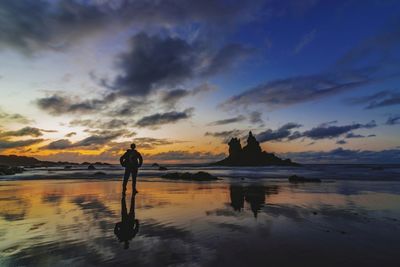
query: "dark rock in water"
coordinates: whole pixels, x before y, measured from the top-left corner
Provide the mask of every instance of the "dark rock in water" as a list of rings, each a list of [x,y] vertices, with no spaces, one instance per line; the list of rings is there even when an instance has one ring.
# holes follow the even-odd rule
[[[103,176],[107,174],[104,172],[99,171],[97,172],[96,172],[92,175],[97,176]]]
[[[300,183],[309,182],[320,183],[321,181],[320,179],[316,178],[306,178],[301,176],[293,175],[288,178],[290,183]]]
[[[159,167],[159,164],[158,163],[154,163],[153,162],[152,167]]]
[[[24,170],[23,168],[15,166],[0,166],[0,176],[3,175],[13,175],[18,173],[22,173]]]
[[[94,165],[107,165],[105,166],[112,165],[110,163],[102,162],[95,162]]]
[[[176,180],[198,181],[211,181],[218,180],[218,178],[206,172],[199,171],[201,172],[193,173],[187,173],[189,172],[180,173],[176,172],[172,173],[168,173],[161,176],[162,178]]]
[[[300,164],[292,162],[290,159],[282,159],[278,157],[273,153],[269,153],[262,150],[259,143],[250,130],[247,140],[247,145],[242,148],[240,142],[239,138],[232,138],[228,144],[229,146],[229,156],[222,160],[214,163],[211,165],[228,166],[268,166],[272,165],[291,166],[300,166]]]
[[[96,169],[94,165],[91,164],[88,166],[88,170],[95,170]]]
[[[163,165],[162,167],[161,165],[158,169],[158,170],[163,171],[169,170],[165,167]]]
[[[67,165],[69,166],[65,166],[64,169],[71,169],[73,167],[71,166]]]

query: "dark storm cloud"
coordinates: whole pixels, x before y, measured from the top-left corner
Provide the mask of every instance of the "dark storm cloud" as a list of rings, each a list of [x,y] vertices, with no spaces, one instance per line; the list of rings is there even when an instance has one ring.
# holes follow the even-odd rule
[[[124,54],[120,55],[118,66],[122,73],[112,83],[111,87],[127,95],[134,95],[139,96],[148,95],[153,88],[157,86],[175,85],[189,78],[193,75],[193,68],[195,65],[195,55],[194,50],[189,43],[182,39],[168,37],[164,39],[157,36],[149,36],[145,33],[141,33],[132,37],[130,51]]]
[[[280,141],[285,138],[287,138],[292,135],[292,131],[290,130],[301,127],[302,125],[295,123],[290,122],[282,126],[276,130],[273,130],[269,129],[263,132],[259,133],[256,137],[259,142],[276,141]]]
[[[239,44],[234,44],[224,46],[215,52],[211,50],[209,45],[203,44],[199,42],[190,43],[183,39],[176,37],[163,37],[155,35],[151,36],[143,32],[137,34],[131,38],[129,51],[118,56],[117,68],[121,73],[110,83],[104,80],[103,85],[111,89],[124,95],[135,96],[148,96],[152,91],[165,87],[173,87],[178,85],[193,77],[208,75],[212,75],[226,69],[233,64],[225,65],[220,65],[219,61],[227,63],[232,63],[244,57],[249,54],[248,48],[243,47]],[[182,96],[185,92],[176,90],[175,94]]]
[[[0,132],[0,137],[14,137],[29,136],[38,137],[43,135],[43,132],[48,132],[48,131],[33,127],[25,127],[18,130],[12,131],[8,131]],[[52,132],[54,131],[49,131]]]
[[[245,21],[253,18],[252,14],[257,11],[260,6],[260,1],[241,2],[228,2],[221,0],[197,0],[188,2],[179,0],[153,1],[142,0],[130,1],[87,1],[69,0],[49,1],[39,0],[35,1],[25,0],[16,1],[10,0],[2,0],[0,4],[0,45],[18,50],[25,53],[31,53],[38,50],[51,49],[55,50],[64,48],[73,43],[108,28],[117,26],[120,30],[131,24],[142,29],[146,28],[179,25],[186,23],[199,23],[210,28],[223,28],[241,21]]]
[[[39,108],[53,115],[61,115],[69,113],[76,114],[93,113],[97,112],[106,108],[108,104],[112,103],[116,99],[116,95],[110,94],[100,99],[82,100],[55,94],[48,97],[41,98],[36,100],[36,103]]]
[[[391,149],[379,151],[357,150],[351,150],[340,148],[329,151],[316,151],[294,152],[284,153],[280,155],[286,158],[290,158],[296,162],[307,163],[400,163],[400,149]]]
[[[355,98],[351,98],[345,101],[350,104],[366,104],[365,109],[372,109],[384,107],[389,106],[400,105],[400,94],[396,91],[381,91],[374,94]]]
[[[26,140],[14,141],[4,140],[0,140],[0,149],[5,149],[23,147],[28,146],[42,142],[45,139],[30,139]]]
[[[400,115],[396,115],[398,116],[390,116],[387,120],[385,124],[388,125],[395,125],[400,124]]]
[[[187,119],[191,117],[193,112],[193,108],[189,108],[181,112],[177,111],[173,111],[164,113],[158,113],[151,115],[143,117],[139,120],[136,122],[136,126],[141,127],[146,127],[153,128],[166,124],[175,123],[179,121]]]
[[[336,144],[343,145],[347,143],[347,141],[345,140],[338,140],[336,143]]]
[[[239,115],[239,116],[226,119],[220,120],[215,121],[208,124],[208,125],[213,126],[223,125],[235,123],[243,121],[247,118],[242,115]]]

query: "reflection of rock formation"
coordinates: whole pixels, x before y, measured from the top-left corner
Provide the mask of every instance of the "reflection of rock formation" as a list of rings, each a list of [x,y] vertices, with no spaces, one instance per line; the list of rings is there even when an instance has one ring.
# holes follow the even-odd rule
[[[230,187],[230,191],[231,205],[235,211],[241,211],[244,207],[244,187],[231,185]]]
[[[259,143],[250,130],[247,140],[247,145],[242,148],[240,142],[239,138],[232,138],[228,144],[229,146],[229,156],[221,161],[214,163],[215,165],[228,166],[257,166],[278,165],[297,166],[298,164],[293,162],[289,159],[283,160],[276,156],[272,153],[268,153],[262,150]]]
[[[231,205],[235,211],[241,211],[244,207],[244,203],[245,201],[250,204],[250,208],[256,218],[258,213],[265,203],[266,199],[265,198],[266,195],[277,194],[278,192],[278,186],[272,186],[252,185],[248,186],[236,185],[230,185],[230,191]]]

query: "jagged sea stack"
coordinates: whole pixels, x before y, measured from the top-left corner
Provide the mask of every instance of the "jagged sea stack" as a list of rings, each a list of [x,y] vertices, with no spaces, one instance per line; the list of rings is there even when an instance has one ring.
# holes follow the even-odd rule
[[[293,162],[289,159],[284,160],[276,156],[272,153],[268,153],[262,150],[259,143],[250,130],[247,140],[247,145],[242,148],[240,142],[239,138],[232,138],[228,144],[229,146],[229,156],[223,160],[213,163],[213,165],[226,166],[265,166],[274,165],[295,166],[299,166],[299,164]]]

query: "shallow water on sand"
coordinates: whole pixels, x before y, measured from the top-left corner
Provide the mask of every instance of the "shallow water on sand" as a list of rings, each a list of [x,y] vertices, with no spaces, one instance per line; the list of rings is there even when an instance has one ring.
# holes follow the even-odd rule
[[[73,180],[7,181],[0,182],[0,266],[99,266],[142,265],[159,266],[174,265],[207,266],[323,266],[398,266],[398,252],[400,248],[400,182],[337,181],[314,184],[291,185],[285,181],[258,180],[249,182],[225,180],[209,183],[170,182],[146,179],[138,184],[139,193],[132,199],[129,190],[125,202],[132,224],[136,219],[137,234],[131,232],[124,239],[128,242],[120,242],[114,232],[115,224],[121,221],[121,210],[124,205],[121,198],[119,181],[101,181]]]

